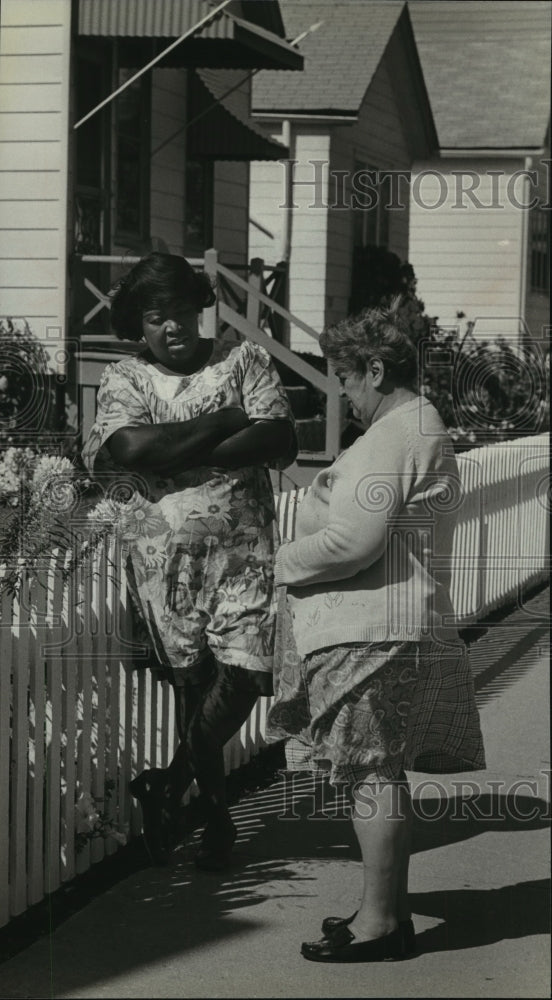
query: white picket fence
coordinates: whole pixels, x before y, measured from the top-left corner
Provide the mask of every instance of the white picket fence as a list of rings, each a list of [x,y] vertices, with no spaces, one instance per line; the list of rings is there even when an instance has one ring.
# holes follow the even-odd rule
[[[115,541],[68,577],[63,572],[71,553],[55,550],[35,580],[23,578],[18,598],[2,595],[0,630],[0,926],[119,847],[113,836],[77,837],[87,825],[81,806],[90,794],[99,808],[115,833],[138,834],[140,815],[128,791],[128,780],[144,767],[164,766],[170,761],[177,738],[170,685],[156,681],[149,670],[142,668],[133,642],[124,561]],[[454,609],[460,623],[474,621],[518,595],[526,587],[548,578],[548,436],[540,436],[468,452],[458,460],[464,492],[455,536],[452,590]],[[260,699],[250,718],[225,749],[227,772],[246,762],[264,745],[267,699]],[[296,507],[303,490],[278,495],[278,514],[282,537],[293,537]]]

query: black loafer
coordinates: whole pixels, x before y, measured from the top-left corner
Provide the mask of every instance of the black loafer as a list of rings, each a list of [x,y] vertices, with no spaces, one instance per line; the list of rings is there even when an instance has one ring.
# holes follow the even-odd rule
[[[399,922],[399,929],[403,937],[405,954],[411,954],[416,948],[414,923],[410,917],[409,919]],[[335,916],[331,916],[324,919],[322,923],[322,931],[325,936],[332,935],[339,926],[349,926],[353,921],[358,911],[355,911],[349,918],[340,918]]]
[[[402,934],[398,928],[392,932],[379,938],[368,941],[356,941],[354,934],[349,930],[348,926],[343,925],[335,929],[331,936],[322,938],[319,942],[303,943],[301,949],[301,954],[310,961],[341,963],[393,961],[403,959],[405,954]]]

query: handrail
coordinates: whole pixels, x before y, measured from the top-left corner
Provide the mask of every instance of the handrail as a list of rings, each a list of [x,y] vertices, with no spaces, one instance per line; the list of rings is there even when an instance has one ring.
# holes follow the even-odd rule
[[[255,290],[254,295],[261,302],[269,306],[272,310],[280,315],[308,334],[318,343],[319,334],[311,327],[299,318],[259,291]],[[217,272],[250,293],[250,285],[223,265],[217,262]]]
[[[294,370],[300,375],[305,378],[322,391],[327,393],[329,386],[329,378],[302,359],[293,354],[289,349],[282,345],[223,302],[219,302],[219,315],[222,321],[233,327],[245,336],[262,346],[285,364],[289,364],[289,354],[293,355]]]
[[[143,256],[129,255],[101,255],[81,254],[75,253],[73,256],[84,263],[92,263],[129,264],[134,264],[143,259]],[[204,266],[204,258],[191,258],[187,258],[192,267]]]
[[[342,413],[340,398],[341,390],[338,379],[330,367],[326,376],[297,356],[293,351],[262,331],[259,324],[259,304],[261,303],[290,323],[307,333],[318,343],[319,335],[315,330],[263,292],[261,288],[263,267],[263,260],[257,258],[248,283],[219,262],[216,252],[213,248],[205,253],[205,268],[215,279],[220,276],[247,292],[246,320],[222,302],[218,301],[218,314],[221,319],[249,338],[263,344],[270,354],[326,394],[325,448],[323,454],[312,453],[325,460],[331,460],[337,457],[341,449]],[[299,457],[306,458],[306,454],[301,453]]]

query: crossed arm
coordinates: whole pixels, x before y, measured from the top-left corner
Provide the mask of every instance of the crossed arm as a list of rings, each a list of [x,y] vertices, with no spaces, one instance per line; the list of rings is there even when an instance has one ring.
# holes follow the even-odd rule
[[[182,422],[123,427],[114,432],[107,443],[111,457],[118,465],[131,470],[145,470],[169,476],[175,475],[197,466],[209,466],[232,469],[248,466],[262,465],[288,455],[292,461],[295,437],[291,421],[284,419],[276,419],[251,421],[240,407],[229,407]]]

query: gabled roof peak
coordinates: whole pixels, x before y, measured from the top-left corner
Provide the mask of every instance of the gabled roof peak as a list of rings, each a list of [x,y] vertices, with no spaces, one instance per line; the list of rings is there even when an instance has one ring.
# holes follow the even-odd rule
[[[299,47],[304,59],[304,72],[298,73],[263,71],[256,75],[253,84],[252,107],[255,112],[279,112],[325,114],[337,113],[356,115],[393,32],[405,8],[404,0],[279,0],[288,38],[294,38],[318,22],[322,22],[317,30],[306,36]]]
[[[548,0],[409,0],[408,5],[441,149],[485,149],[539,148],[544,144],[550,113],[550,50],[551,4]]]

